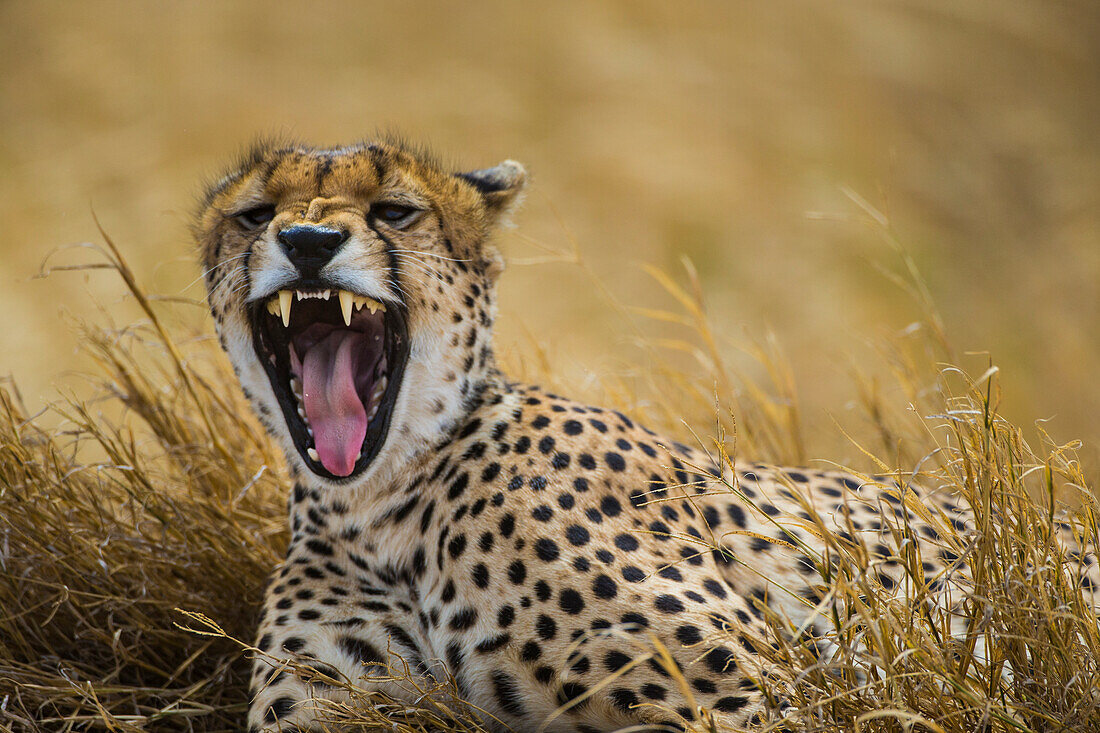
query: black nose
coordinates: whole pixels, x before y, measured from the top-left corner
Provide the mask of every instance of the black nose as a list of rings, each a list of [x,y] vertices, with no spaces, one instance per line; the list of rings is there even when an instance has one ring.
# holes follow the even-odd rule
[[[303,275],[316,274],[334,255],[339,248],[348,238],[348,232],[319,226],[297,225],[278,232],[277,239],[282,244],[289,259],[301,270]]]

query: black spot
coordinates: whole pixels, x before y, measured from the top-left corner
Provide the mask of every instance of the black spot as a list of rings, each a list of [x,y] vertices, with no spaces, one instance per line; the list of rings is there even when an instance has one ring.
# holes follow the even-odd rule
[[[568,435],[576,435],[582,432],[583,428],[582,424],[576,420],[568,420],[562,425],[564,432]]]
[[[636,550],[639,546],[637,539],[631,535],[627,534],[620,534],[615,537],[614,543],[618,549],[629,552]]]
[[[381,664],[385,662],[384,658],[378,649],[368,642],[360,638],[349,636],[342,636],[337,639],[337,643],[341,650],[353,659],[362,664]]]
[[[621,513],[621,504],[614,496],[606,496],[601,502],[601,509],[604,514],[609,517],[614,517]]]
[[[507,633],[503,633],[482,641],[476,645],[476,651],[480,653],[490,653],[498,650],[510,642],[511,636]]]
[[[527,641],[522,648],[521,653],[521,660],[525,662],[530,662],[535,661],[541,657],[541,648],[535,641]]]
[[[453,481],[447,495],[448,499],[453,501],[463,494],[468,485],[468,474],[463,472]]]
[[[580,477],[574,479],[573,484],[574,489],[579,493],[586,493],[589,489],[589,485],[587,479]]]
[[[557,625],[553,618],[547,615],[543,614],[538,617],[536,624],[536,631],[540,638],[544,640],[549,640],[555,637],[557,629]]]
[[[511,715],[521,718],[526,717],[526,712],[522,704],[522,698],[515,679],[501,671],[494,671],[491,676],[497,700],[503,710]]]
[[[532,421],[531,425],[537,429],[542,429],[546,427],[550,424],[550,419],[545,416],[537,416],[536,419]]]
[[[662,568],[658,571],[658,575],[663,578],[677,582],[682,582],[683,578],[682,575],[677,568],[671,566],[667,566]]]
[[[604,456],[605,461],[611,470],[618,472],[625,470],[626,465],[622,456],[615,452],[607,452]]]
[[[629,582],[640,582],[645,579],[646,575],[643,571],[635,566],[629,565],[622,568],[622,572],[623,578]]]
[[[655,607],[659,610],[665,613],[674,614],[683,612],[684,606],[682,602],[675,596],[667,594],[661,594],[655,600]]]
[[[704,588],[712,595],[720,599],[725,599],[727,596],[727,591],[720,581],[709,578],[703,581]]]
[[[500,473],[500,463],[489,463],[482,472],[482,481],[487,482],[491,481],[496,478],[498,473]]]
[[[592,586],[593,593],[598,597],[604,599],[609,599],[614,598],[617,594],[617,585],[613,579],[606,575],[601,574],[594,579]]]
[[[541,505],[532,510],[532,517],[537,520],[543,522],[549,521],[553,516],[554,512],[548,505]]]
[[[736,670],[735,657],[731,650],[723,646],[719,646],[709,651],[704,658],[709,669],[716,674],[728,674],[732,673]]]
[[[559,496],[557,501],[561,509],[566,510],[572,509],[575,504],[575,499],[572,494],[566,493],[559,494]]]
[[[614,705],[624,712],[630,712],[632,708],[639,703],[637,696],[633,691],[622,688],[618,688],[611,691],[609,695]]]
[[[740,710],[749,702],[749,698],[744,696],[727,696],[718,699],[713,705],[713,709],[723,712],[732,713]]]
[[[572,701],[585,695],[588,691],[586,687],[578,683],[572,682],[566,682],[561,685],[557,697],[558,705],[567,705]],[[576,705],[575,707],[581,707],[587,702],[587,698]]]
[[[466,538],[464,534],[458,534],[450,540],[448,547],[448,551],[452,559],[457,559],[464,551],[466,547]]]
[[[478,418],[474,418],[473,420],[465,425],[458,435],[459,439],[466,438],[478,430],[481,425],[481,420]]]
[[[552,668],[548,666],[541,666],[535,669],[534,678],[542,684],[549,684],[552,682],[554,674]]]
[[[505,605],[498,611],[497,620],[499,627],[506,628],[513,623],[515,616],[514,608],[510,605]]]
[[[322,556],[329,557],[333,555],[333,548],[329,543],[316,539],[310,539],[305,543],[307,548],[314,553]]]
[[[666,698],[667,692],[665,688],[659,685],[651,683],[645,683],[640,689],[641,693],[646,697],[652,700],[662,701]]]
[[[609,672],[613,672],[617,671],[626,665],[631,662],[631,657],[618,650],[614,650],[607,653],[605,657],[605,665]]]
[[[535,543],[535,550],[538,557],[542,560],[548,562],[555,560],[559,557],[560,551],[556,543],[549,539],[545,538],[540,538]]]
[[[558,452],[554,456],[551,465],[556,470],[563,470],[569,466],[571,459],[568,453]]]
[[[579,465],[586,470],[593,470],[596,466],[595,458],[590,454],[586,453],[582,453],[578,458]]]
[[[504,538],[510,538],[514,530],[515,524],[515,519],[513,514],[509,513],[502,517],[499,523],[499,530]]]
[[[469,629],[477,621],[478,613],[476,609],[471,607],[467,607],[456,612],[452,617],[449,623],[449,627],[453,630],[458,631]]]
[[[544,454],[547,454],[552,451],[556,443],[555,439],[552,436],[548,435],[539,440],[538,447],[539,451]]]
[[[489,583],[490,577],[488,569],[483,563],[479,563],[472,569],[471,577],[476,587],[483,589],[487,587]]]
[[[586,544],[590,541],[590,534],[585,528],[579,525],[572,525],[567,528],[566,533],[567,540],[574,546],[582,546]]]
[[[526,577],[527,572],[524,563],[519,560],[515,560],[509,565],[508,572],[509,579],[514,585],[519,585],[523,583]]]
[[[483,533],[479,540],[479,548],[482,552],[487,553],[491,551],[494,543],[494,537],[492,533],[487,531],[488,532]]]
[[[297,653],[304,647],[305,643],[303,639],[296,637],[288,637],[282,644],[283,649],[291,653]]]
[[[655,534],[655,539],[662,541],[667,541],[669,538],[670,530],[668,526],[662,522],[658,521],[650,522],[649,530]]]
[[[573,615],[579,614],[583,609],[585,604],[580,594],[576,591],[572,589],[564,589],[559,596],[559,605],[564,612]]]
[[[675,633],[677,639],[684,645],[691,645],[702,641],[702,636],[700,631],[697,627],[690,625],[679,626]]]
[[[295,701],[288,697],[280,697],[272,702],[267,711],[265,717],[265,722],[269,724],[275,723],[280,719],[290,713]]]
[[[541,602],[544,602],[550,599],[552,595],[552,591],[548,583],[542,579],[536,582],[534,587],[537,599]]]
[[[544,490],[547,484],[546,478],[540,475],[535,475],[529,481],[529,486],[534,491],[540,491]]]

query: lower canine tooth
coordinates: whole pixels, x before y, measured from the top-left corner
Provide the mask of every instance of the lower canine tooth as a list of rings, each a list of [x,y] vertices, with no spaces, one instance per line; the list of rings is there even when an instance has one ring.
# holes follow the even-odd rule
[[[311,460],[315,461],[319,461],[319,455],[315,448],[307,448],[307,454]]]

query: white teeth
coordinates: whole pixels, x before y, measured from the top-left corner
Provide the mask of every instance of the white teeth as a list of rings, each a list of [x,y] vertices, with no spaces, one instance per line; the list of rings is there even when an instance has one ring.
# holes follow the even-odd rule
[[[303,420],[307,420],[307,417],[303,407],[299,405],[297,409],[297,411],[299,415]]]
[[[293,301],[293,295],[291,291],[285,290],[280,290],[278,295],[280,312],[284,327],[289,327],[291,311],[291,305]]]
[[[385,305],[371,298],[348,293],[354,304],[355,309],[359,310],[366,306],[370,311],[373,314],[380,310],[383,312],[387,311]],[[341,291],[341,297],[343,298],[346,291]]]
[[[319,455],[315,448],[311,447],[307,449],[307,454],[312,461],[319,462]]]
[[[272,297],[265,306],[269,314],[280,317],[285,327],[289,327],[292,302],[313,298],[329,300],[333,294],[333,290],[325,290],[317,292],[311,292],[280,290],[277,297]],[[386,312],[386,306],[382,303],[369,297],[357,295],[342,289],[336,291],[339,301],[345,325],[350,327],[353,313],[366,307],[372,315],[379,311]]]
[[[302,389],[303,389],[302,385],[301,380],[296,377],[291,377],[290,384],[293,394],[301,400],[303,396]]]
[[[352,314],[353,304],[355,297],[353,294],[345,290],[339,290],[338,292],[340,304],[344,321],[347,326],[350,326]]]

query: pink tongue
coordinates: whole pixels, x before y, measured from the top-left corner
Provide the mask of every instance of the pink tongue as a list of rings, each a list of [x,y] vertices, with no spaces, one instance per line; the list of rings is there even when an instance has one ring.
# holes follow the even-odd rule
[[[365,438],[368,422],[365,407],[356,390],[355,384],[358,364],[366,344],[366,335],[338,329],[308,350],[302,360],[303,401],[307,418],[314,432],[314,442],[321,464],[335,476],[347,476],[351,474]]]

